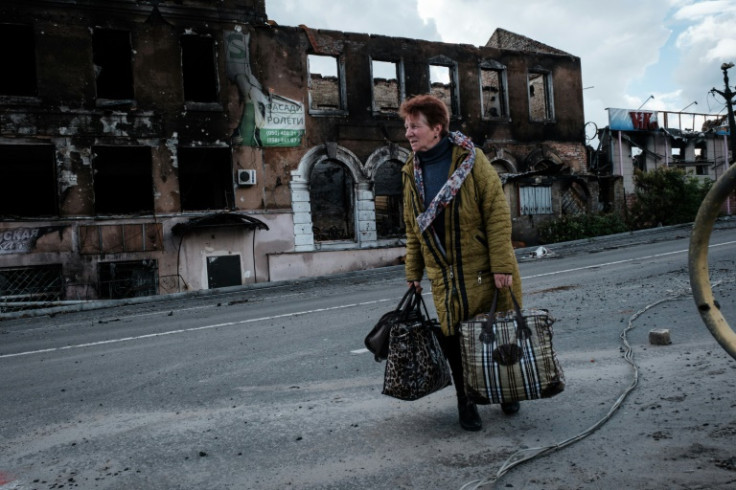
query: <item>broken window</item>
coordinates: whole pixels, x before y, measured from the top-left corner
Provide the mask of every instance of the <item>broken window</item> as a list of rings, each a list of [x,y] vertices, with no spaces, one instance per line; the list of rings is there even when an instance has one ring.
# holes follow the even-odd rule
[[[208,288],[210,289],[233,286],[238,286],[242,285],[241,266],[240,255],[236,254],[234,255],[212,256],[207,256],[207,266]]]
[[[181,39],[182,65],[184,96],[186,101],[199,102],[217,102],[218,90],[217,67],[215,55],[215,42],[212,37],[191,35],[184,35]]]
[[[429,68],[430,93],[444,102],[448,108],[451,117],[459,117],[459,104],[457,88],[457,75],[456,66],[450,61],[442,60],[436,63],[430,63]]]
[[[95,200],[95,211],[97,215],[114,214],[127,214],[152,213],[154,208],[153,203],[153,191],[151,150],[147,147],[137,147],[106,146],[94,148],[93,172]]]
[[[230,209],[234,204],[232,161],[230,149],[226,147],[208,148],[191,148],[179,147],[178,152],[180,197],[182,210]]]
[[[547,186],[519,186],[520,210],[520,215],[551,214],[552,210],[551,187]]]
[[[631,153],[632,163],[635,168],[640,170],[644,172],[646,171],[646,163],[645,154],[642,149],[636,146],[631,146]]]
[[[98,297],[104,299],[116,299],[158,295],[158,262],[154,259],[146,259],[148,260],[132,261],[106,262],[98,264]]]
[[[399,64],[395,62],[372,60],[373,113],[394,115],[398,114],[398,110],[402,99],[403,89],[402,78],[399,71]]]
[[[338,161],[332,160],[324,160],[314,165],[309,180],[311,212],[312,218],[314,239],[318,241],[355,240],[354,209],[354,181],[348,169]]]
[[[389,160],[378,167],[374,179],[375,203],[376,228],[378,238],[393,238],[405,236],[405,224],[403,218],[403,203],[401,170],[402,162]]]
[[[4,76],[0,76],[0,95],[23,96],[35,96],[37,87],[36,78],[36,64],[34,32],[32,26],[8,24],[0,24],[0,56],[6,69]],[[11,77],[7,70],[12,70]]]
[[[344,72],[342,64],[337,57],[311,54],[308,57],[309,83],[309,107],[311,113],[328,113],[341,112],[345,109],[344,102],[346,95],[344,85]]]
[[[684,152],[685,154],[684,148],[685,147],[681,145],[676,143],[671,147],[671,156],[673,160],[674,161],[679,162],[684,160]]]
[[[528,73],[528,91],[530,118],[533,121],[550,121],[554,119],[554,110],[553,105],[551,76],[547,71],[535,70]]]
[[[11,216],[26,217],[54,216],[58,214],[57,189],[55,173],[55,154],[54,147],[50,145],[0,145],[0,215],[7,217]]]
[[[130,33],[126,31],[106,29],[95,29],[93,39],[93,60],[96,78],[97,99],[133,99],[132,50],[131,46]]]
[[[483,119],[490,119],[508,116],[507,106],[506,83],[506,72],[504,66],[494,62],[486,62],[481,65],[480,71],[480,75],[482,115]]]

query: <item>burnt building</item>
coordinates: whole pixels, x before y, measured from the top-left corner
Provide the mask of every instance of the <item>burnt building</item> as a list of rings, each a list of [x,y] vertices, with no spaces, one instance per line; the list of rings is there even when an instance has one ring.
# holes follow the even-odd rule
[[[148,295],[321,275],[399,263],[404,252],[400,168],[409,154],[397,108],[406,97],[431,91],[445,100],[452,114],[451,127],[470,136],[501,174],[514,219],[514,240],[534,245],[536,225],[555,216],[599,209],[599,180],[587,171],[580,58],[499,28],[482,47],[275,24],[268,19],[264,0],[108,0],[5,0],[0,7],[0,45],[7,70],[0,85],[0,295],[16,304]]]

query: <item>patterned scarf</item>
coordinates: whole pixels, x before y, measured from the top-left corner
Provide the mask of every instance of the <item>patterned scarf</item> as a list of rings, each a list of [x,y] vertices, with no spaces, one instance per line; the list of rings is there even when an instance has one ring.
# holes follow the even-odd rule
[[[467,137],[459,132],[450,132],[448,136],[451,142],[456,146],[460,146],[469,152],[467,156],[445,183],[424,212],[417,216],[417,222],[422,233],[428,228],[441,210],[447,207],[457,193],[465,179],[472,169],[475,161],[475,149],[471,140]],[[421,201],[424,202],[424,186],[421,165],[415,153],[414,158],[414,175]]]

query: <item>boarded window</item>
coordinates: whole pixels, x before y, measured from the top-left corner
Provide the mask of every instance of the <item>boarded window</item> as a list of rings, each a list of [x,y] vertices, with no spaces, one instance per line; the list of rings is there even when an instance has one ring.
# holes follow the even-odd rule
[[[27,217],[53,216],[58,214],[57,191],[55,173],[55,167],[54,148],[50,145],[0,145],[0,215],[7,217],[12,216]]]
[[[548,121],[554,119],[554,112],[552,102],[552,91],[551,78],[549,74],[545,72],[540,72],[532,71],[528,73],[528,90],[530,119],[533,121]]]
[[[497,69],[481,68],[481,92],[482,114],[484,119],[489,119],[508,116],[506,106],[506,92],[504,71]]]
[[[94,175],[95,211],[97,215],[114,214],[136,214],[153,212],[153,189],[151,159],[151,150],[147,147],[116,147],[93,147],[94,157],[93,163]]]
[[[133,99],[132,53],[130,35],[127,31],[104,29],[95,29],[93,43],[93,61],[95,66],[97,98],[110,99]]]
[[[310,198],[314,237],[316,241],[355,240],[354,211],[354,184],[352,176],[345,166],[335,160],[325,160],[314,165],[310,177]]]
[[[0,95],[25,96],[36,96],[36,63],[34,33],[32,27],[24,25],[0,24],[0,57],[6,69],[4,75],[0,77]]]
[[[520,215],[552,214],[551,187],[545,186],[524,186],[519,188],[520,202]]]
[[[152,260],[108,262],[98,264],[98,297],[105,299],[116,299],[158,295],[158,261]]]
[[[308,57],[309,81],[309,105],[310,111],[325,111],[330,112],[341,111],[344,109],[341,71],[340,66],[336,57],[310,54]]]
[[[184,97],[186,101],[199,102],[217,102],[218,89],[214,39],[210,37],[189,35],[184,35],[181,40]]]
[[[233,205],[234,201],[232,165],[232,158],[229,148],[182,148],[178,150],[180,195],[182,210],[230,209]]]
[[[403,218],[403,200],[402,193],[401,162],[391,160],[384,163],[378,167],[374,180],[376,227],[378,238],[393,238],[405,236],[405,224]]]
[[[373,108],[373,112],[377,114],[386,114],[393,115],[398,114],[402,90],[398,64],[393,62],[386,61],[372,60],[372,66]]]
[[[242,285],[240,255],[235,255],[213,256],[207,256],[207,265],[208,287],[210,289],[225,287]]]

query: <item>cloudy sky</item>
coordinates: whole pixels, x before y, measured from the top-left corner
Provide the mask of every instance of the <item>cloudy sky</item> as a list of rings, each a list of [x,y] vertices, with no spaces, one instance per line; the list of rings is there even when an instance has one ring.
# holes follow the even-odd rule
[[[523,2],[495,0],[265,0],[268,17],[282,25],[295,26],[302,24],[315,28],[386,35],[483,46],[497,27],[529,37],[579,57],[582,65],[586,121],[594,121],[600,128],[608,124],[606,108],[639,108],[678,111],[689,105],[687,111],[710,114],[725,113],[725,99],[710,93],[712,87],[724,91],[723,74],[720,67],[723,62],[736,62],[736,0],[527,0]],[[736,67],[729,71],[731,87],[736,86]]]

